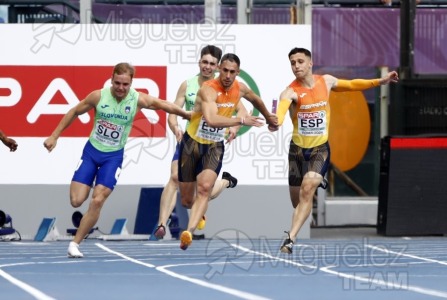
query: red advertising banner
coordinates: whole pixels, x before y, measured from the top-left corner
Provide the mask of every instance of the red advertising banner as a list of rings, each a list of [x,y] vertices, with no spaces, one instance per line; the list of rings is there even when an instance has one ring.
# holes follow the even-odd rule
[[[114,66],[0,66],[0,128],[11,137],[46,137],[50,135],[67,111],[93,91],[99,89],[109,84]],[[149,94],[162,99],[166,99],[167,66],[135,66],[136,72],[132,86],[139,91]],[[162,111],[151,111],[153,114],[138,112],[131,133],[131,137],[166,137],[166,113]],[[88,114],[81,115],[63,132],[62,137],[87,137],[92,129],[94,116],[94,110]]]
[[[390,141],[390,148],[393,149],[436,149],[443,148],[443,149],[447,148],[447,138],[443,137],[403,137],[401,138],[392,138]]]

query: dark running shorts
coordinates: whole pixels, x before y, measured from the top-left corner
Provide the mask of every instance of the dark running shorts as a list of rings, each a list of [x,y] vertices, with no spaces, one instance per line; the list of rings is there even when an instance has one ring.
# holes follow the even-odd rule
[[[324,177],[328,169],[330,161],[330,148],[328,142],[313,148],[302,148],[298,146],[291,141],[289,151],[288,157],[289,163],[289,186],[300,186],[302,182],[304,176],[307,172],[312,171],[320,174]]]
[[[181,141],[180,146],[178,165],[178,177],[180,182],[195,182],[198,174],[205,169],[211,169],[218,175],[222,166],[222,161],[224,153],[224,143],[223,141],[210,144],[203,144],[199,143],[193,139],[185,132]]]

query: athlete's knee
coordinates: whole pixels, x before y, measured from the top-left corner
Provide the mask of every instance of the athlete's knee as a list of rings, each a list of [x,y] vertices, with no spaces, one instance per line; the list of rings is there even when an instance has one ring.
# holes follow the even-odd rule
[[[306,201],[308,201],[313,198],[313,194],[315,193],[315,187],[311,182],[307,182],[303,181],[300,191],[300,199]]]
[[[84,203],[88,196],[87,197],[85,196],[74,193],[71,193],[70,196],[70,203],[72,207],[77,208],[81,206]]]
[[[92,199],[89,207],[92,209],[96,209],[100,210],[105,202],[112,192],[113,191],[109,188],[103,185],[99,184],[95,188],[93,192]]]
[[[87,185],[79,182],[73,181],[72,180],[70,187],[70,193],[69,191],[70,197],[70,204],[75,208],[79,207],[88,199],[90,192],[90,186]]]
[[[101,209],[105,202],[106,199],[107,198],[102,195],[94,195],[92,198],[90,205],[91,208],[96,209]]]
[[[70,203],[73,208],[77,208],[81,206],[84,201],[80,201],[77,199],[70,198]]]
[[[197,187],[197,194],[200,196],[209,197],[213,188],[214,184],[211,182],[207,181],[205,182],[198,182]]]

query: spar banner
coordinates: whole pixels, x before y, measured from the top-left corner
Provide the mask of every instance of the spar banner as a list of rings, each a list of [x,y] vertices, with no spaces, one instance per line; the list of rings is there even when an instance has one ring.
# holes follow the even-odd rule
[[[64,115],[92,91],[109,85],[114,64],[127,61],[136,67],[133,88],[168,101],[174,101],[178,88],[183,81],[197,74],[200,49],[209,44],[221,47],[224,53],[235,53],[241,58],[241,73],[238,79],[246,84],[262,98],[266,106],[270,109],[273,101],[294,78],[288,59],[288,53],[294,47],[303,47],[311,49],[311,27],[307,25],[228,25],[205,24],[197,25],[175,24],[120,24],[3,24],[0,37],[3,42],[0,58],[0,129],[19,143],[19,149],[11,154],[6,147],[0,144],[0,184],[68,184],[81,155],[82,150],[93,126],[93,111],[77,117],[68,129],[64,131],[55,149],[49,154],[43,146],[43,142],[52,132]],[[292,126],[288,120],[282,130],[275,133],[268,132],[267,126],[259,128],[243,127],[235,141],[225,147],[224,169],[237,176],[241,184],[287,184],[287,154]],[[144,110],[137,115],[125,152],[125,158],[119,184],[164,185],[169,177],[171,161],[176,142],[167,125],[167,114],[162,111]],[[248,101],[243,100],[244,105],[254,114],[260,114]],[[180,123],[183,127],[187,123],[179,118]]]

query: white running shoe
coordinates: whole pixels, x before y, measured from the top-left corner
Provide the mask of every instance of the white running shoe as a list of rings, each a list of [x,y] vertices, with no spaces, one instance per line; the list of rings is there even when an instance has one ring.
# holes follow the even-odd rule
[[[83,256],[83,255],[79,250],[79,244],[76,243],[72,241],[73,242],[70,242],[68,249],[68,257],[71,258],[82,258]]]

